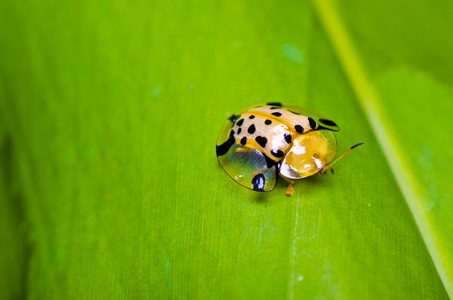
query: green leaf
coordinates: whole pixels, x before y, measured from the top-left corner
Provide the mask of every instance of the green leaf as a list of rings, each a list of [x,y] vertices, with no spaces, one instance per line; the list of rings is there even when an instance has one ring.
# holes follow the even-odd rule
[[[392,170],[418,226],[439,274],[447,291],[453,297],[453,234],[453,203],[448,200],[452,191],[450,183],[453,179],[449,158],[453,157],[453,139],[450,134],[453,124],[453,120],[447,112],[453,111],[453,91],[451,82],[444,80],[453,76],[453,62],[450,57],[453,50],[453,40],[450,33],[453,28],[453,23],[447,21],[452,7],[451,3],[442,1],[434,4],[426,1],[420,1],[421,6],[403,5],[392,6],[392,15],[377,1],[369,1],[366,6],[356,5],[343,0],[341,7],[354,7],[354,13],[360,18],[352,18],[351,12],[345,12],[327,1],[316,1],[315,4],[336,49],[343,66],[369,119]],[[405,15],[405,23],[401,22],[400,15]],[[423,16],[425,21],[417,22],[419,16]],[[337,11],[343,14],[343,20],[338,16]],[[407,23],[415,25],[408,27]]]
[[[1,155],[0,184],[0,284],[0,299],[19,299],[24,297],[25,293],[24,291],[26,278],[24,273],[27,263],[27,248],[24,236],[24,227],[23,209],[21,206],[20,192],[19,188],[12,179],[13,176],[17,175],[11,162],[14,157],[11,147],[11,141],[7,138],[3,124],[0,124],[0,151]]]
[[[11,140],[12,158],[2,158],[3,170],[14,169],[10,180],[20,193],[13,202],[10,191],[0,201],[6,212],[18,209],[17,217],[5,221],[0,240],[18,251],[14,261],[23,266],[14,276],[0,273],[0,283],[7,277],[11,285],[0,285],[2,295],[16,295],[19,288],[31,299],[100,298],[223,298],[227,299],[274,298],[439,299],[448,298],[451,262],[446,251],[453,240],[440,225],[451,226],[448,177],[443,177],[452,150],[445,104],[450,95],[450,87],[415,68],[413,64],[398,65],[376,72],[384,56],[375,58],[372,44],[359,51],[361,33],[354,32],[352,2],[341,9],[324,4],[337,19],[344,30],[339,42],[325,35],[335,36],[322,7],[303,2],[228,1],[223,3],[146,1],[124,3],[119,1],[37,2],[1,1],[0,45],[0,118],[4,124],[4,140]],[[226,117],[245,107],[268,101],[284,101],[307,107],[334,119],[342,129],[337,135],[340,152],[359,142],[366,142],[337,164],[335,176],[314,176],[296,183],[294,197],[285,197],[286,184],[280,183],[271,193],[257,193],[243,188],[231,180],[217,163],[214,150],[216,137]],[[443,126],[419,126],[409,122],[422,112],[428,112],[428,120]],[[350,70],[350,60],[343,59],[341,42],[355,49],[347,52],[362,75]],[[390,28],[364,26],[374,33],[374,42],[383,40]],[[0,270],[11,265],[7,258],[9,248],[1,247]],[[29,223],[26,240],[15,237],[20,223]],[[361,83],[379,97],[362,100]],[[427,96],[440,100],[425,107]],[[395,168],[400,161],[404,177]],[[418,144],[421,135],[430,143]],[[7,190],[4,177],[0,192]],[[441,108],[438,120],[432,113]],[[379,105],[374,114],[369,105]],[[393,53],[403,53],[396,46]]]

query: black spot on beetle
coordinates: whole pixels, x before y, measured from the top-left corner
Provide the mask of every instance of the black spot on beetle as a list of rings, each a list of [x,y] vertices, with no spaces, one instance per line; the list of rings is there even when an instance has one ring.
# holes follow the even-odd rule
[[[310,126],[312,129],[316,129],[317,124],[313,119],[309,117],[308,119]]]
[[[319,119],[320,122],[325,125],[330,126],[339,126],[336,123],[330,120],[326,119]]]
[[[283,157],[284,155],[283,151],[281,150],[277,150],[273,149],[271,152],[271,154],[275,156],[276,157]]]
[[[267,142],[268,141],[266,137],[259,136],[258,135],[255,139],[258,144],[262,147],[264,148],[266,146]]]
[[[241,128],[239,128],[237,132],[238,136],[241,132]]]
[[[232,116],[228,118],[230,121],[234,123],[238,117],[237,115],[233,114]]]
[[[249,118],[250,119],[254,119],[256,117],[254,115],[250,115]]]
[[[292,139],[290,134],[286,133],[284,135],[285,140],[288,144],[291,143]]]
[[[270,107],[271,110],[278,109],[281,107],[272,106],[274,107]]]
[[[272,115],[279,117],[282,115],[280,112],[276,112],[272,113]]]
[[[226,154],[230,149],[233,144],[235,143],[234,133],[233,129],[230,133],[229,139],[227,141],[220,145],[216,146],[216,152],[217,156],[221,156]]]
[[[246,145],[247,139],[248,138],[244,137],[240,140],[241,145]]]
[[[304,132],[304,128],[300,125],[296,125],[295,128],[296,131],[301,134]]]
[[[259,191],[263,192],[264,190],[265,183],[265,179],[263,174],[259,174],[255,176],[254,176],[252,180],[253,190],[258,191]]]
[[[253,134],[254,133],[256,129],[254,125],[255,124],[253,124],[249,126],[248,131],[249,134]]]
[[[241,119],[239,120],[238,120],[236,124],[238,125],[236,126],[241,126],[243,124],[244,120],[245,119]]]
[[[265,103],[270,106],[275,106],[282,107],[282,103],[280,102],[267,102],[269,103]]]
[[[272,121],[268,119],[266,119],[264,123],[267,125],[273,124],[272,123]]]
[[[262,153],[265,159],[266,163],[268,169],[272,168],[276,163],[273,159],[269,158],[266,154]]]

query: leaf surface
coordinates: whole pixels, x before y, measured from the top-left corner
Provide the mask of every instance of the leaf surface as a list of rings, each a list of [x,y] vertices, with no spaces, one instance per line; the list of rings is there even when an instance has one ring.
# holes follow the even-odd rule
[[[0,20],[0,39],[7,42],[1,46],[0,73],[0,94],[1,116],[16,155],[12,162],[17,173],[12,178],[20,188],[24,218],[31,226],[26,238],[31,247],[23,277],[27,277],[26,290],[30,299],[99,298],[213,298],[236,299],[265,298],[440,299],[448,297],[441,278],[414,219],[403,190],[369,114],[364,114],[348,75],[338,58],[335,46],[327,37],[319,15],[309,3],[292,1],[282,3],[253,1],[193,2],[138,1],[131,3],[100,1],[62,2],[50,0],[44,2],[24,1],[3,1],[0,6],[3,16]],[[214,147],[217,135],[225,119],[237,110],[266,101],[289,102],[315,110],[335,120],[342,130],[337,134],[340,152],[359,142],[366,142],[337,164],[335,176],[314,176],[296,183],[294,197],[285,197],[286,184],[280,183],[271,193],[256,193],[239,186],[228,177],[217,163]],[[398,69],[379,77],[389,93],[401,86],[408,91],[412,82],[387,83],[408,73],[423,81],[407,69]],[[412,144],[418,139],[415,133],[407,133]]]
[[[359,100],[369,119],[397,181],[402,191],[449,295],[453,296],[453,234],[453,225],[450,221],[453,217],[453,202],[449,201],[453,190],[449,183],[453,180],[453,176],[450,171],[453,154],[453,139],[449,133],[453,128],[453,120],[447,112],[453,111],[453,91],[451,82],[445,79],[453,76],[453,62],[450,57],[453,49],[453,40],[449,33],[453,28],[453,23],[448,21],[452,7],[451,3],[444,1],[433,3],[422,1],[416,6],[400,3],[392,6],[392,13],[388,15],[388,8],[384,8],[381,2],[370,1],[355,6],[347,0],[337,4],[331,1],[314,1],[315,5]],[[353,7],[353,11],[344,12],[343,7]],[[423,16],[423,22],[418,21],[419,16]],[[400,22],[403,15],[405,22]]]

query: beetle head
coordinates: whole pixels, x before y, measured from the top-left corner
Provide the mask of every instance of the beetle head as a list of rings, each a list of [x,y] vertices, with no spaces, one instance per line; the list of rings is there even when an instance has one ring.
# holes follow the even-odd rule
[[[337,142],[333,133],[328,130],[314,130],[303,134],[297,135],[293,140],[292,146],[286,154],[281,166],[280,173],[283,176],[292,179],[299,179],[311,176],[323,169],[330,160],[332,160],[336,153],[337,147]]]

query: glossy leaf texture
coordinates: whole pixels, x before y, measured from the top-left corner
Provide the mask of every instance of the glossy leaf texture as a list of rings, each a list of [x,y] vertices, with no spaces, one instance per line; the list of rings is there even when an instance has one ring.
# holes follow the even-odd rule
[[[451,216],[447,168],[451,165],[448,105],[450,86],[445,77],[452,61],[441,48],[445,39],[431,35],[427,25],[424,31],[431,44],[418,41],[411,57],[407,45],[415,35],[373,24],[371,20],[354,20],[354,16],[381,10],[345,1],[325,4],[329,13],[336,15],[345,33],[340,39],[355,50],[348,53],[367,76],[357,78],[376,96],[370,103],[379,105],[372,115],[345,60],[325,17],[325,10],[315,2],[285,1],[168,2],[164,1],[6,1],[0,2],[0,131],[2,150],[1,204],[0,295],[6,299],[26,297],[33,299],[120,299],[124,298],[267,299],[333,298],[364,299],[446,299],[451,285],[448,277]],[[365,142],[335,166],[335,175],[315,176],[296,182],[294,197],[286,197],[284,180],[270,193],[255,193],[231,181],[218,164],[214,148],[222,124],[233,112],[255,104],[275,101],[288,102],[315,110],[334,120],[342,130],[336,134],[340,152],[359,142]],[[429,11],[414,11],[422,18],[426,12],[448,25],[449,19],[429,2]],[[378,5],[399,11],[399,5],[386,0]],[[406,179],[402,180],[394,165],[401,162]],[[390,51],[380,44],[388,37],[393,46]],[[439,52],[428,51],[434,46]]]

